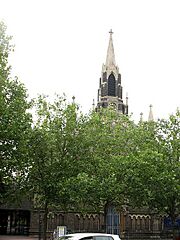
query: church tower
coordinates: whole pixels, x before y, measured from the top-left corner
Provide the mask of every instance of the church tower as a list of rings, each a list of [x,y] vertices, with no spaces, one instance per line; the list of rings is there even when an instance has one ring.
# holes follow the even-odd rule
[[[115,58],[113,42],[112,35],[113,34],[112,30],[109,31],[110,35],[109,42],[106,59],[106,63],[102,65],[102,71],[100,80],[99,85],[98,93],[97,108],[112,106],[119,112],[127,115],[128,113],[128,98],[126,95],[126,104],[123,103],[123,89],[121,83],[121,74],[119,73],[119,69],[117,65],[116,66]]]

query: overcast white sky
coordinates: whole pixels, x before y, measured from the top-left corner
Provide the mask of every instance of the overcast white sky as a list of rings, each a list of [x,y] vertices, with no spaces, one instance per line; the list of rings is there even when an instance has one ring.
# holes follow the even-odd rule
[[[125,99],[127,91],[129,98],[129,111],[133,113],[134,119],[138,119],[140,112],[144,112],[144,119],[147,119],[149,111],[149,105],[152,104],[155,118],[167,118],[171,112],[173,114],[180,105],[180,0],[0,0],[0,20],[4,20],[8,28],[8,33],[13,36],[13,41],[16,46],[15,51],[11,57],[11,64],[13,68],[13,73],[18,76],[25,85],[31,97],[35,97],[38,93],[42,93],[52,95],[56,92],[62,95],[63,91],[70,98],[74,95],[76,98],[76,102],[82,106],[82,110],[86,112],[91,108],[93,99],[97,100],[97,92],[102,65],[105,61],[109,38],[109,31],[112,27],[116,61],[118,65],[122,76],[123,94]]]

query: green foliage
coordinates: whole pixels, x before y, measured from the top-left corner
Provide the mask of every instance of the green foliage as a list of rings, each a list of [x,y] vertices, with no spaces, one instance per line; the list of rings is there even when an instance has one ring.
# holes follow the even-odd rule
[[[6,26],[0,21],[0,88],[0,177],[1,189],[0,202],[4,202],[9,195],[11,199],[17,196],[17,190],[19,191],[23,185],[22,182],[25,181],[27,173],[28,153],[28,137],[31,127],[31,116],[28,110],[30,109],[31,103],[28,102],[26,90],[23,84],[20,83],[17,78],[13,80],[10,77],[10,68],[8,65],[8,58],[9,54],[12,49],[12,46],[9,42],[12,37],[6,36]]]
[[[71,190],[71,196],[76,204],[76,208],[79,206],[83,211],[94,210],[98,211],[102,210],[107,203],[122,203],[124,197],[122,193],[122,179],[117,173],[116,169],[119,168],[122,163],[122,158],[128,154],[127,141],[129,141],[129,147],[134,148],[132,140],[130,138],[132,130],[135,126],[133,122],[126,116],[119,114],[112,109],[102,109],[100,113],[93,112],[88,116],[81,132],[81,149],[82,155],[79,153],[79,158],[82,165],[79,169],[80,172],[75,180],[74,178],[75,184],[71,185],[69,180],[69,187]]]
[[[0,22],[0,87],[2,87],[3,82],[8,79],[10,72],[11,67],[8,64],[8,57],[11,51],[12,52],[13,50],[13,44],[12,46],[11,41],[12,37],[7,35],[6,32],[7,28],[5,24],[1,21]]]
[[[178,109],[175,114],[170,116],[168,120],[162,120],[164,119],[158,121],[157,134],[157,139],[158,149],[163,158],[161,170],[162,170],[159,174],[157,179],[158,187],[157,192],[159,193],[154,192],[154,205],[159,209],[168,214],[174,220],[176,216],[180,213],[180,155],[180,112]]]
[[[170,116],[168,120],[161,119],[156,123],[145,123],[139,126],[140,133],[138,134],[140,138],[144,139],[141,145],[138,146],[139,151],[135,154],[130,155],[126,161],[126,165],[125,170],[126,176],[124,180],[127,190],[127,196],[129,200],[129,204],[135,207],[141,207],[146,206],[159,213],[166,214],[171,217],[173,223],[180,212],[180,158],[179,154],[180,144],[180,113],[178,109],[175,114]],[[147,131],[142,131],[144,127]]]
[[[78,114],[77,106],[73,104],[68,105],[64,98],[58,97],[55,99],[53,103],[50,103],[46,97],[40,96],[36,103],[36,122],[34,126],[31,141],[31,151],[32,167],[30,173],[30,184],[32,184],[32,191],[42,197],[43,201],[48,202],[49,206],[57,204],[63,208],[63,196],[66,201],[68,189],[65,189],[65,183],[68,178],[76,175],[79,171],[79,160],[78,162],[79,147],[81,144],[79,137],[80,128],[82,120],[81,121],[81,116],[77,116]],[[39,206],[43,206],[44,202],[41,201]]]

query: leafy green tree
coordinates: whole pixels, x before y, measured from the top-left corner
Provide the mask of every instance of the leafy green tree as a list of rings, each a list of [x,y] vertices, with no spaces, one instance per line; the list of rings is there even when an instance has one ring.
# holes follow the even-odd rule
[[[8,64],[8,58],[9,54],[12,49],[12,46],[9,42],[11,38],[6,35],[6,26],[0,21],[0,85],[0,178],[1,188],[0,201],[1,203],[5,201],[5,197],[11,195],[9,199],[13,199],[12,196],[17,197],[17,190],[21,189],[22,182],[25,181],[26,171],[27,173],[26,160],[28,163],[28,153],[27,149],[28,143],[28,138],[29,132],[31,128],[31,116],[28,111],[31,105],[27,99],[27,93],[24,85],[19,82],[17,78],[12,81],[10,74],[10,68]]]
[[[45,96],[39,96],[39,97],[36,103],[36,120],[33,129],[31,144],[31,168],[29,174],[29,188],[34,197],[34,201],[35,207],[43,208],[45,211],[43,220],[44,228],[43,227],[44,232],[43,236],[46,240],[47,217],[48,211],[57,207],[65,210],[70,209],[70,205],[74,202],[71,196],[70,188],[68,187],[69,180],[71,179],[70,183],[73,185],[75,181],[73,181],[84,166],[80,161],[80,157],[82,150],[81,146],[83,141],[80,134],[82,127],[81,127],[84,123],[84,118],[78,110],[78,107],[74,104],[67,104],[65,98],[57,97],[52,103]]]
[[[99,113],[93,112],[89,115],[84,127],[84,132],[82,148],[84,149],[84,154],[81,155],[82,159],[81,161],[85,167],[76,180],[76,184],[69,186],[72,188],[71,192],[77,200],[78,203],[81,203],[81,210],[88,211],[88,210],[99,211],[106,210],[109,205],[123,204],[125,200],[123,191],[123,179],[124,175],[122,170],[124,157],[128,155],[131,150],[136,148],[132,140],[132,132],[134,131],[135,125],[128,117],[118,113],[112,109],[102,109]],[[78,189],[83,189],[81,195],[77,194]],[[118,173],[117,169],[121,169]]]
[[[125,176],[124,182],[127,190],[126,193],[129,200],[129,204],[134,207],[147,207],[157,213],[165,214],[171,218],[173,226],[175,226],[175,220],[180,212],[180,173],[180,160],[179,156],[180,142],[180,114],[178,110],[175,115],[171,115],[168,120],[160,120],[156,123],[145,123],[139,127],[139,141],[137,141],[138,150],[136,154],[133,153],[129,155],[125,162]],[[143,142],[139,146],[138,142]],[[142,132],[143,128],[147,130]],[[175,238],[175,231],[174,236]]]
[[[157,134],[157,142],[160,154],[162,155],[162,165],[163,167],[159,173],[157,177],[156,185],[156,189],[152,189],[153,198],[152,202],[156,208],[160,211],[164,213],[171,218],[174,231],[175,229],[175,221],[177,217],[180,213],[180,112],[178,109],[175,114],[170,116],[168,120],[163,119],[158,121]],[[175,231],[174,236],[175,238]]]

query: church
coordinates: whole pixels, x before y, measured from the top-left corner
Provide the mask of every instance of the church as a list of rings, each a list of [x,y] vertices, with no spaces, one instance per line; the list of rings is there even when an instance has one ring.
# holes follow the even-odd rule
[[[160,238],[160,237],[164,231],[164,225],[163,218],[154,214],[150,213],[143,209],[137,210],[124,208],[121,212],[115,210],[113,206],[108,206],[106,213],[105,212],[97,213],[90,213],[86,214],[80,213],[57,211],[48,213],[48,233],[50,237],[54,230],[61,226],[65,226],[68,232],[74,233],[75,232],[105,232],[120,235],[121,239],[140,239]],[[128,115],[128,99],[127,95],[124,101],[123,96],[123,89],[120,72],[115,60],[115,53],[113,43],[113,33],[110,29],[109,42],[107,52],[106,61],[103,65],[99,82],[98,96],[96,110],[103,107],[104,108],[111,106],[120,113],[123,114]],[[43,229],[43,210],[33,208],[33,206],[25,202],[21,207],[9,206],[0,206],[0,235],[34,235],[39,236],[39,240]],[[152,106],[150,107],[149,120],[153,120]]]

